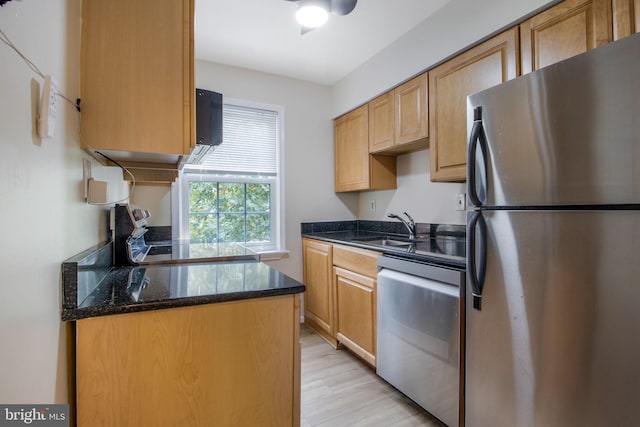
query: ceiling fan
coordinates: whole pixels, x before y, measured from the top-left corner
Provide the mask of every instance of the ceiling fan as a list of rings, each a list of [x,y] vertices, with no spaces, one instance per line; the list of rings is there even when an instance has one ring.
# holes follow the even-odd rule
[[[284,0],[297,3],[298,7],[296,14],[296,18],[301,25],[301,34],[304,34],[320,26],[326,22],[330,13],[337,15],[346,15],[352,12],[357,4],[357,0]]]

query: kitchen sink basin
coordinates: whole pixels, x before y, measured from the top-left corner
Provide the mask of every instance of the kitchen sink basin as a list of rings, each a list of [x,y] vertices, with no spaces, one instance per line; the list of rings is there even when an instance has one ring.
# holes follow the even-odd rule
[[[388,239],[385,238],[381,239],[371,240],[367,241],[368,244],[384,246],[403,247],[409,247],[413,245],[413,243],[406,241],[392,239]]]

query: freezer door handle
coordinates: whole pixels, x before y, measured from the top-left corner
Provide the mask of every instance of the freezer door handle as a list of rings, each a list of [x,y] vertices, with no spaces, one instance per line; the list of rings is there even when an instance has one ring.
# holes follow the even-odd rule
[[[487,168],[486,164],[487,158],[487,142],[482,120],[482,107],[479,106],[474,109],[474,120],[468,145],[467,166],[468,192],[469,198],[473,206],[480,207],[486,199]],[[482,157],[481,175],[477,178],[476,160],[477,162],[476,153],[479,144]]]
[[[477,310],[481,310],[481,301],[484,284],[486,267],[487,245],[487,235],[486,224],[481,211],[476,211],[471,214],[467,226],[467,235],[468,243],[467,247],[468,273],[467,277],[472,291],[473,308]]]

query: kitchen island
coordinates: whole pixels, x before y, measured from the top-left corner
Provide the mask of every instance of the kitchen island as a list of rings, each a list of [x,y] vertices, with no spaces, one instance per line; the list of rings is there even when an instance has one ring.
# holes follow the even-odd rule
[[[63,320],[74,321],[76,364],[76,409],[78,426],[201,425],[268,425],[297,426],[300,422],[300,396],[299,293],[304,292],[305,286],[256,260],[227,261],[216,263],[135,267],[111,267],[112,247],[108,242],[72,258],[63,264]]]

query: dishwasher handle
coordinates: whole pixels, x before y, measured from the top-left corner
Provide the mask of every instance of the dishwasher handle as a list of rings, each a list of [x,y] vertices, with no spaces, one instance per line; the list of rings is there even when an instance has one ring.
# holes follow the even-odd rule
[[[378,287],[384,287],[387,281],[411,285],[423,289],[457,298],[460,296],[460,291],[458,287],[447,283],[402,272],[385,268],[383,268],[378,272],[377,281]]]

